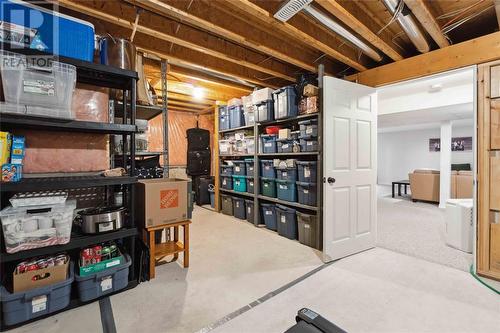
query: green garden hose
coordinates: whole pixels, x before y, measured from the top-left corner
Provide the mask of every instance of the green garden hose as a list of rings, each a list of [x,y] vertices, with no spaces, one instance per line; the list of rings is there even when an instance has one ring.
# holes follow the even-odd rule
[[[473,265],[471,265],[470,268],[470,274],[477,280],[482,284],[494,292],[500,295],[500,291],[489,285],[479,278],[474,272]]]

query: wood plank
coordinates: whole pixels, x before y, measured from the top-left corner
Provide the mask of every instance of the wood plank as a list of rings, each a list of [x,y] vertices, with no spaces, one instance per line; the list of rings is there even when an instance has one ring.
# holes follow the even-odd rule
[[[431,36],[439,46],[441,48],[448,47],[450,43],[441,30],[441,28],[432,14],[426,4],[423,0],[404,0],[405,3],[410,9],[422,26]]]
[[[152,37],[206,54],[222,60],[226,61],[277,77],[289,79],[289,76],[266,67],[249,61],[242,57],[237,57],[228,55],[230,46],[226,45],[225,53],[216,49],[212,49],[202,45],[201,43],[194,43],[186,39],[177,36],[173,34],[168,34],[162,31],[150,28],[139,23],[136,27],[137,33],[141,33]],[[75,2],[70,0],[58,0],[57,3],[61,6],[65,7],[83,14],[87,15],[133,30],[134,28],[134,22],[101,11]],[[48,0],[52,2],[55,0]]]
[[[265,23],[270,25],[274,28],[290,36],[295,39],[299,39],[331,57],[360,71],[368,69],[358,61],[348,57],[330,46],[317,40],[315,37],[305,33],[291,24],[282,22],[275,19],[271,13],[248,0],[230,1],[232,0],[220,0],[245,12]],[[317,72],[317,67],[310,71]]]
[[[490,266],[491,270],[500,273],[500,223],[491,223],[490,228],[491,228],[490,233]]]
[[[490,159],[490,201],[489,199],[490,205],[490,209],[500,212],[500,152],[498,152],[498,156],[491,156]]]
[[[500,99],[496,99],[498,100],[491,100],[491,109],[490,120],[491,118],[490,131],[491,135],[490,142],[491,149],[493,149],[500,150]]]
[[[403,59],[402,55],[372,31],[363,23],[350,13],[335,0],[316,0],[316,2],[333,15],[342,21],[346,25],[354,31],[359,34],[367,41],[376,47],[389,56],[392,60],[398,61]]]
[[[214,208],[216,212],[221,212],[220,203],[220,194],[219,190],[220,178],[220,171],[219,173],[220,168],[219,147],[219,137],[220,139],[219,130],[219,117],[218,104],[214,108],[214,140],[213,144],[214,148],[213,150],[214,160],[214,166],[215,174],[214,178],[215,190],[215,206]]]
[[[155,251],[154,258],[159,259],[169,255],[173,255],[184,251],[184,247],[182,242],[181,242],[167,241],[169,242],[155,244]]]
[[[348,80],[355,81],[362,84],[375,87],[421,77],[463,67],[493,61],[500,58],[500,32],[496,32],[491,34],[423,54],[409,58],[393,63],[375,68],[347,77]]]
[[[500,0],[494,0],[495,10],[498,23],[499,27],[500,27]]]
[[[175,18],[183,22],[186,22],[194,26],[215,34],[226,39],[253,49],[304,69],[311,71],[314,70],[314,66],[264,45],[256,41],[252,40],[251,36],[243,36],[221,27],[209,21],[186,12],[164,2],[157,0],[125,0],[128,2],[137,5],[161,15]],[[282,78],[295,83],[295,77],[280,73]]]
[[[490,69],[491,85],[490,94],[491,98],[496,98],[500,97],[500,66],[492,66]]]

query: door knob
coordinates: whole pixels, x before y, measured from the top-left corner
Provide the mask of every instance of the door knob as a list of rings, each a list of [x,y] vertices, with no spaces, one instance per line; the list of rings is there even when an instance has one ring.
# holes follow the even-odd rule
[[[336,179],[332,177],[328,177],[327,181],[328,181],[329,184],[332,184],[336,182]]]

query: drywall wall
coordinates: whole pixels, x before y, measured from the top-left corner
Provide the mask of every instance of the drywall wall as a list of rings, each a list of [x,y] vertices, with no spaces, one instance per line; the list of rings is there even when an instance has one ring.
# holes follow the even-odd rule
[[[419,168],[430,168],[440,170],[440,152],[429,152],[429,138],[440,138],[440,128],[436,128],[420,130],[378,133],[378,184],[388,185],[397,180],[408,179],[408,173]],[[465,152],[452,152],[452,163],[468,163],[473,164],[473,151],[467,151]],[[452,127],[452,137],[465,136],[473,136],[473,126],[472,119],[470,126]]]

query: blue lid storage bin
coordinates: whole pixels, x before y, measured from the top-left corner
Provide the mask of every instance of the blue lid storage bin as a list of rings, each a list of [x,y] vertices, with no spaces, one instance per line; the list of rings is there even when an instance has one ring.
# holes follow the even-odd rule
[[[262,153],[268,153],[272,154],[277,152],[277,146],[276,141],[277,135],[273,134],[263,134],[261,135],[260,135],[262,146]]]
[[[297,181],[298,202],[302,204],[312,206],[316,206],[317,202],[317,188],[316,183],[298,182]]]
[[[317,215],[313,215],[302,213],[298,211],[296,213],[297,217],[298,235],[298,239],[300,243],[314,248],[319,249],[319,235],[317,235],[317,229],[318,225],[317,220]]]
[[[244,161],[232,161],[232,162],[234,166],[233,171],[233,175],[245,176],[246,174],[246,162]]]
[[[246,212],[246,220],[251,223],[254,223],[254,204],[253,200],[245,200]]]
[[[276,231],[277,227],[275,205],[273,204],[269,204],[261,203],[260,206],[261,207],[262,219],[267,228],[271,230]]]
[[[297,181],[297,169],[295,168],[278,169],[280,168],[276,169],[277,177],[277,179],[281,180],[292,181],[294,182]]]
[[[233,207],[234,217],[238,218],[239,219],[246,220],[246,214],[245,201],[243,198],[233,197]]]
[[[318,135],[318,123],[317,119],[309,119],[311,120],[306,120],[298,122],[298,123],[300,127],[300,136],[308,136],[317,137]]]
[[[233,181],[232,176],[221,176],[221,187],[222,189],[231,190],[233,189]]]
[[[301,152],[314,152],[318,151],[318,143],[317,138],[313,138],[312,136],[301,136],[300,138],[300,142]]]
[[[255,191],[254,186],[254,178],[250,176],[247,176],[246,181],[246,192],[254,194]]]
[[[280,153],[292,153],[293,151],[294,144],[294,140],[286,139],[277,139],[277,152]]]
[[[228,112],[228,107],[225,105],[221,106],[219,106],[218,109],[219,113],[219,117],[230,117],[229,110]]]
[[[33,39],[29,37],[24,33],[23,41],[30,40],[30,45],[25,46],[52,54],[72,58],[79,59],[84,61],[93,62],[94,52],[94,43],[95,37],[94,26],[89,22],[34,5],[26,2],[5,0],[0,0],[0,21],[12,23],[19,26],[33,29],[37,33]]]
[[[232,216],[233,214],[233,201],[231,196],[222,194],[221,197],[221,203],[222,213],[226,215]]]
[[[276,179],[277,194],[277,198],[281,200],[292,202],[296,202],[297,201],[297,197],[296,184],[294,181],[289,181]]]
[[[297,239],[297,227],[296,214],[296,210],[282,205],[276,205],[277,228],[278,234],[287,238],[292,239]]]
[[[262,195],[274,198],[276,197],[276,186],[275,179],[266,178],[262,177],[261,180],[260,186],[261,192]]]
[[[221,171],[220,175],[223,176],[232,176],[233,172],[233,165],[221,165]]]
[[[274,115],[275,119],[283,119],[292,117],[296,117],[298,112],[298,105],[297,105],[295,88],[292,86],[288,86],[277,90],[273,92],[274,108]]]
[[[233,175],[233,190],[239,192],[246,192],[247,190],[247,186],[246,176],[241,176]]]
[[[75,273],[75,279],[80,300],[86,302],[102,296],[125,288],[128,284],[129,268],[131,264],[131,259],[128,254],[124,254],[125,260],[122,264],[112,267],[100,272],[82,277]]]
[[[5,325],[13,325],[41,316],[61,310],[67,307],[70,302],[71,288],[74,278],[74,270],[73,263],[70,262],[67,280],[52,285],[15,293],[11,293],[3,286],[0,287],[0,293],[2,305],[2,319]],[[47,297],[44,300],[43,296]]]
[[[260,162],[261,170],[260,169],[261,173],[260,172],[261,177],[268,178],[276,178],[276,171],[274,167],[274,163],[273,160],[261,160]]]
[[[228,108],[230,116],[230,128],[236,128],[240,127],[245,126],[245,120],[243,110],[243,106],[241,105],[233,105],[235,106],[231,106]]]
[[[297,168],[298,172],[298,179],[300,182],[304,182],[315,183],[317,180],[317,161],[296,161]]]
[[[249,176],[253,177],[254,175],[254,159],[245,159],[246,173],[247,176]]]
[[[254,105],[257,110],[257,121],[262,123],[263,122],[273,121],[274,119],[274,104],[272,99],[262,101]]]

